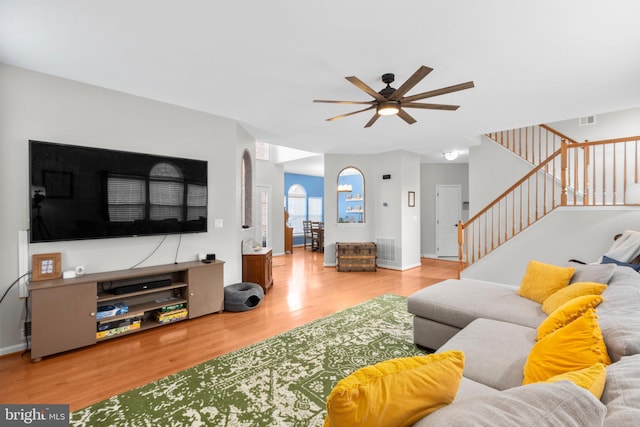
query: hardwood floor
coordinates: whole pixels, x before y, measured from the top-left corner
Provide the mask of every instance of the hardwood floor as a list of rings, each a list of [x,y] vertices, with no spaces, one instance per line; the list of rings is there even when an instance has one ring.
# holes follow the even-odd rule
[[[422,267],[401,272],[379,268],[377,272],[364,272],[338,273],[334,267],[322,267],[323,254],[295,247],[294,253],[273,258],[274,285],[257,309],[239,313],[225,312],[114,339],[89,347],[45,358],[39,363],[30,362],[28,355],[13,354],[0,358],[0,403],[69,404],[72,411],[224,354],[365,301],[381,294],[392,293],[407,296],[420,289],[445,279],[457,276],[457,262],[424,259]]]

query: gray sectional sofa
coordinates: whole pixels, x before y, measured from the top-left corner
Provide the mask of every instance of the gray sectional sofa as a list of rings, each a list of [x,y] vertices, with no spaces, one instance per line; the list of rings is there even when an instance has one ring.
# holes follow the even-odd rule
[[[605,300],[597,308],[598,321],[612,364],[606,367],[607,375],[605,389],[600,401],[590,392],[567,381],[523,385],[523,369],[528,356],[535,343],[536,329],[547,316],[541,309],[542,305],[518,295],[518,284],[508,285],[469,279],[447,280],[418,291],[408,298],[408,311],[414,315],[413,328],[415,344],[440,352],[451,350],[462,350],[466,357],[462,382],[454,402],[422,419],[414,426],[525,426],[640,426],[640,274],[632,269],[612,264],[571,264],[576,270],[571,281],[604,283],[608,285],[602,296]]]

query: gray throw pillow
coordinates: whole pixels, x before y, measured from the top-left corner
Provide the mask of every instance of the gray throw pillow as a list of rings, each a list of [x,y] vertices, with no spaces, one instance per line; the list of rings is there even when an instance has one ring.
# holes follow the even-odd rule
[[[597,283],[608,284],[614,273],[615,268],[615,264],[582,264],[575,262],[569,261],[566,266],[575,268],[575,271],[569,283],[584,282],[593,282]]]

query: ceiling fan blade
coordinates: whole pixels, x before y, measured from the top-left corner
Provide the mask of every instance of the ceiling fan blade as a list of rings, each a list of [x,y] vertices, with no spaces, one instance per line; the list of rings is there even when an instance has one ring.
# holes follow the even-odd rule
[[[365,92],[371,96],[378,101],[382,102],[386,102],[387,100],[386,98],[367,85],[355,76],[350,76],[345,78],[357,87]]]
[[[422,66],[394,92],[389,99],[391,100],[398,101],[403,96],[432,71],[434,69],[424,66]]]
[[[336,120],[353,115],[359,113],[375,108],[375,106],[371,106],[364,109],[348,113],[337,116],[330,118],[326,119],[326,121],[332,121]]]
[[[468,82],[459,84],[443,88],[405,97],[400,100],[404,103],[427,98],[441,95],[457,91],[473,88],[474,86],[473,80]]]
[[[313,102],[318,103],[327,103],[348,104],[366,104],[371,105],[375,104],[375,101],[350,101],[330,100],[313,100]]]
[[[376,113],[367,123],[364,127],[367,128],[372,126],[377,120],[380,116]]]
[[[461,106],[457,105],[438,104],[424,103],[403,103],[401,108],[417,108],[424,109],[443,110],[454,111],[456,110]]]
[[[402,119],[409,124],[412,124],[416,122],[416,120],[410,115],[401,108],[397,114]]]

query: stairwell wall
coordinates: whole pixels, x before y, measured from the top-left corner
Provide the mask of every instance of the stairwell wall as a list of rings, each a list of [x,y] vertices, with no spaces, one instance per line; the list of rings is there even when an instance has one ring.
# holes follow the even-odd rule
[[[562,266],[570,259],[577,259],[587,263],[598,262],[600,258],[611,246],[615,235],[627,229],[637,230],[640,223],[640,208],[632,207],[560,207],[541,220],[463,271],[461,277],[466,278],[477,279],[519,286],[529,261],[533,260]]]

